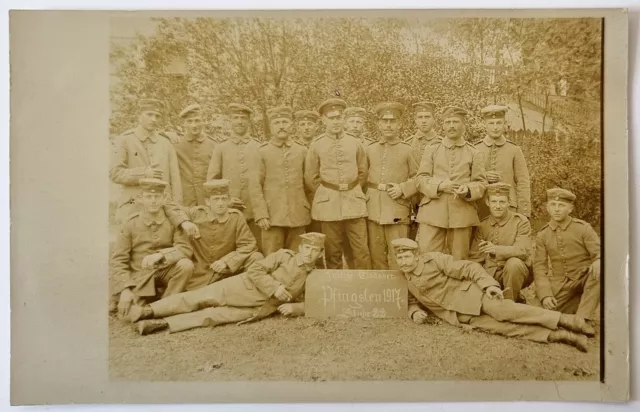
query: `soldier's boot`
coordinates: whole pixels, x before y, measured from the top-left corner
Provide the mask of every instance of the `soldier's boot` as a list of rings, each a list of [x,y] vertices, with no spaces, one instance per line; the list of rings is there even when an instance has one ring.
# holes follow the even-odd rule
[[[574,333],[566,330],[555,330],[550,333],[548,338],[548,342],[558,342],[567,344],[575,347],[581,351],[586,352],[588,351],[587,344],[587,340],[586,336],[579,334]]]
[[[129,320],[133,323],[143,319],[151,319],[154,315],[153,311],[149,305],[142,306],[138,305],[132,305],[129,310]]]
[[[580,333],[591,337],[595,336],[595,332],[594,328],[587,324],[584,319],[579,316],[575,315],[565,314],[561,314],[558,324],[558,326],[562,327],[573,332]]]
[[[138,323],[138,331],[140,335],[146,335],[160,331],[168,328],[168,322],[163,319],[155,319],[151,320],[143,320]]]

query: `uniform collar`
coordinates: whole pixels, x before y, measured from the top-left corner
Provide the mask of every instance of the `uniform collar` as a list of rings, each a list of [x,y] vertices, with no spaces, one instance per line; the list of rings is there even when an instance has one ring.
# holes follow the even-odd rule
[[[283,147],[281,146],[285,145],[288,147],[290,147],[292,143],[292,141],[290,138],[285,141],[275,138],[270,139],[270,143],[278,147]]]
[[[328,133],[325,133],[326,136],[334,140],[339,140],[345,137],[346,133],[343,131],[336,136],[332,134]],[[359,139],[358,137],[352,135],[354,138]]]
[[[251,137],[247,135],[243,136],[232,135],[230,138],[231,141],[236,144],[243,143],[247,143],[251,138]]]
[[[150,226],[155,223],[155,224],[160,225],[165,221],[166,217],[163,211],[160,211],[155,217],[149,214],[142,210],[141,215],[143,222],[146,226]]]
[[[460,138],[460,140],[456,143],[454,143],[449,137],[445,137],[442,139],[442,143],[445,147],[450,148],[452,148],[454,146],[458,146],[460,147],[465,146],[466,142],[464,138]]]
[[[569,217],[563,224],[559,225],[555,220],[551,220],[549,223],[549,227],[553,230],[555,231],[559,226],[563,231],[567,229],[567,228],[573,221],[573,219]]]
[[[143,142],[148,139],[149,139],[154,143],[158,142],[157,141],[157,135],[154,130],[154,132],[148,133],[140,126],[139,126],[135,128],[134,133],[138,139],[142,142]]]
[[[313,140],[313,137],[311,140],[307,141],[303,138],[301,137],[299,137],[295,140],[301,144],[307,147],[310,145]]]
[[[432,133],[434,134],[430,137],[426,136],[428,135],[419,130],[418,129],[414,136],[419,140],[425,140],[430,141],[435,139],[438,137],[436,133]]]
[[[230,217],[230,213],[228,211],[224,218],[219,218],[211,211],[210,207],[207,207],[207,217],[210,222],[216,221],[219,223],[224,223],[228,221]]]
[[[423,257],[418,256],[418,263],[417,265],[412,272],[412,274],[417,276],[421,276],[424,268],[425,264],[422,258]]]
[[[499,139],[495,140],[488,136],[486,136],[483,140],[484,143],[488,146],[493,146],[494,144],[497,146],[503,146],[506,142],[506,137],[502,135]]]
[[[502,227],[503,226],[513,218],[513,214],[510,210],[506,210],[506,218],[499,222],[492,216],[489,217],[489,222],[491,226],[495,226],[498,225]]]
[[[380,139],[379,142],[382,145],[388,144],[391,145],[395,145],[401,142],[402,141],[398,138],[391,142],[389,142],[383,139]]]
[[[195,139],[196,141],[201,142],[204,140],[204,134],[202,131],[198,136],[194,136],[190,134],[186,134],[186,137],[187,141],[191,142],[192,141]]]

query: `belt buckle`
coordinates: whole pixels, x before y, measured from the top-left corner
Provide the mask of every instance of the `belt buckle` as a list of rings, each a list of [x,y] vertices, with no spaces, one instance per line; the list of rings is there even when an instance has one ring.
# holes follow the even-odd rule
[[[347,191],[348,189],[348,184],[341,184],[337,185],[339,186],[339,191]]]
[[[380,191],[386,191],[386,186],[388,185],[384,184],[378,184],[377,190],[378,189]]]

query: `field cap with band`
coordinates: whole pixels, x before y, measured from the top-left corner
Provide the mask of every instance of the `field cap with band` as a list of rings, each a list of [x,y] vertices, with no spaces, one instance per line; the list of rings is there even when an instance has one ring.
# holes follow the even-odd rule
[[[140,99],[138,102],[138,106],[139,112],[143,112],[148,111],[155,112],[161,115],[163,111],[164,106],[162,102],[156,99]]]
[[[344,110],[344,115],[345,119],[349,118],[350,117],[360,117],[365,118],[367,114],[366,109],[365,109],[361,107],[349,107]]]
[[[139,186],[143,192],[160,193],[164,192],[165,188],[168,186],[168,182],[159,179],[149,178],[144,178],[139,180]]]
[[[249,116],[253,114],[253,110],[248,107],[248,106],[238,103],[232,103],[228,105],[228,113],[231,114],[244,114]]]
[[[463,120],[465,120],[468,113],[466,110],[455,106],[448,106],[443,109],[442,118],[458,117],[459,118]]]
[[[500,182],[496,183],[495,183],[487,185],[487,197],[493,195],[498,195],[496,196],[504,195],[509,196],[511,189],[512,186],[506,183]]]
[[[227,179],[214,179],[206,182],[203,185],[206,193],[211,196],[216,195],[229,195],[229,187],[230,181]]]
[[[426,101],[421,101],[423,102],[418,102],[413,104],[412,106],[415,112],[415,113],[424,112],[429,112],[433,114],[436,111],[436,107],[435,103],[430,102]]]
[[[418,250],[418,244],[414,241],[408,238],[398,238],[391,241],[396,253],[400,253],[408,250],[413,251]]]
[[[377,105],[375,109],[376,115],[378,119],[397,119],[401,118],[406,108],[402,104],[395,102],[385,102]]]
[[[334,117],[340,115],[344,111],[347,106],[346,102],[344,100],[336,98],[330,98],[321,103],[318,108],[318,112],[322,115],[328,117]]]
[[[309,121],[316,122],[319,118],[319,116],[317,112],[309,110],[299,110],[294,113],[294,120],[297,121],[307,120]]]
[[[180,118],[184,118],[192,116],[196,116],[201,114],[201,106],[198,104],[193,104],[186,107],[180,112],[179,116]]]
[[[551,201],[553,200],[557,201],[561,201],[569,203],[573,203],[576,199],[576,195],[569,191],[565,189],[561,188],[553,188],[547,190],[547,201]]]
[[[270,121],[275,119],[278,118],[285,118],[292,119],[293,117],[293,112],[291,108],[286,106],[280,106],[268,110],[267,114]]]
[[[320,248],[324,248],[325,238],[326,240],[326,235],[316,232],[309,232],[299,236],[301,240],[301,244],[306,244]]]
[[[509,107],[496,105],[491,105],[481,109],[481,113],[484,119],[496,119],[505,118]]]

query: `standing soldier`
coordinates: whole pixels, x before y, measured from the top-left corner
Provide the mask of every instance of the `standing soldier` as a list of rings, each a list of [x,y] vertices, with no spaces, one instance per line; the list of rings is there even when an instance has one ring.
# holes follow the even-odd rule
[[[534,279],[537,295],[545,308],[576,315],[584,319],[593,320],[595,310],[600,302],[600,240],[597,234],[588,223],[570,216],[576,196],[568,190],[557,188],[547,190],[547,210],[551,218],[550,222],[537,233],[534,263]],[[549,267],[549,259],[551,264],[551,271]]]
[[[411,146],[400,139],[400,131],[402,127],[401,120],[405,107],[398,103],[380,103],[375,110],[378,120],[378,125],[381,135],[380,140],[365,147],[368,157],[369,169],[367,186],[368,232],[369,248],[373,269],[385,270],[398,268],[393,247],[391,240],[398,238],[406,238],[408,234],[411,210],[409,198],[416,194],[415,185],[413,181],[418,166],[414,159]]]
[[[214,148],[219,141],[213,137],[204,133],[204,123],[200,105],[194,104],[185,108],[178,116],[183,120],[183,125],[185,132],[179,143],[175,144],[175,148],[177,153],[183,192],[183,205],[190,206],[204,205],[206,197],[203,184],[205,183],[208,168]]]
[[[520,147],[505,138],[506,128],[505,118],[508,108],[503,106],[490,105],[481,110],[486,126],[487,136],[474,145],[483,155],[487,181],[491,183],[502,182],[510,185],[512,189],[509,198],[509,205],[512,210],[529,218],[531,214],[530,187],[530,178],[525,158]],[[478,202],[480,218],[488,216],[490,212],[482,202]]]
[[[312,218],[321,222],[323,232],[326,236],[326,255],[327,267],[331,269],[340,268],[342,263],[342,245],[346,238],[353,252],[355,269],[369,269],[371,264],[367,242],[366,218],[367,214],[366,197],[360,186],[366,184],[367,164],[366,153],[362,144],[353,136],[344,132],[344,121],[343,112],[347,104],[341,99],[331,98],[322,103],[318,110],[326,127],[326,132],[313,141],[308,151],[305,167],[305,182],[309,190],[314,193],[312,208]]]
[[[231,207],[243,209],[248,226],[257,240],[260,249],[260,228],[255,224],[252,205],[249,193],[249,181],[253,172],[249,169],[256,167],[258,149],[260,145],[259,141],[249,135],[250,117],[253,112],[250,108],[241,104],[231,103],[228,108],[232,126],[232,134],[230,138],[215,147],[207,173],[207,180],[220,179],[226,179],[230,181],[230,191],[232,199]]]
[[[468,257],[473,227],[479,224],[475,201],[483,197],[486,185],[485,171],[481,155],[476,148],[464,139],[466,110],[450,106],[443,111],[443,127],[446,135],[441,142],[427,146],[421,162],[416,180],[417,189],[423,194],[418,215],[419,228],[417,237],[421,253],[432,252],[443,252],[448,244],[455,259],[464,259]]]
[[[171,223],[165,214],[164,208],[166,182],[158,179],[141,179],[139,183],[141,208],[139,212],[133,213],[123,224],[111,257],[111,294],[115,297],[119,296],[118,308],[121,316],[125,316],[133,303],[141,302],[154,297],[160,292],[158,286],[163,287],[162,297],[183,292],[193,272],[194,266],[190,259],[192,251],[186,234]]]
[[[292,140],[291,136],[292,118],[292,110],[288,107],[278,107],[268,111],[272,138],[270,142],[264,143],[260,146],[256,165],[257,171],[250,187],[251,197],[257,225],[262,229],[262,251],[266,256],[283,248],[296,250],[306,226],[310,224],[310,206],[305,193],[304,178],[304,166],[307,150],[305,146]]]
[[[412,147],[414,156],[418,165],[420,165],[422,157],[426,147],[430,145],[441,141],[442,137],[437,135],[434,128],[435,120],[436,104],[427,101],[424,101],[413,104],[415,115],[415,122],[417,129],[416,133],[410,137],[407,141]],[[413,209],[412,220],[410,227],[410,238],[415,239],[417,234],[418,224],[416,220],[421,196],[418,194],[412,198],[412,205]]]
[[[532,250],[531,227],[527,217],[509,209],[509,197],[512,187],[504,183],[495,183],[487,186],[487,192],[485,199],[491,214],[487,217],[481,220],[480,225],[476,228],[471,250],[470,260],[482,264],[487,273],[499,282],[504,292],[504,298],[516,301],[523,301],[519,296],[520,290],[532,283],[531,256]]]
[[[295,128],[297,133],[296,141],[308,148],[313,140],[317,135],[317,124],[319,117],[317,112],[309,110],[299,110],[294,113]]]
[[[356,137],[365,147],[375,142],[376,140],[370,137],[365,134],[366,109],[359,107],[349,107],[344,110],[345,128],[346,132]]]
[[[162,102],[152,99],[141,99],[138,104],[138,127],[126,132],[117,139],[115,157],[109,175],[113,182],[122,185],[122,191],[117,205],[116,220],[122,222],[140,208],[135,202],[140,192],[139,180],[143,178],[149,178],[162,179],[168,183],[165,190],[170,199],[176,203],[182,203],[182,189],[178,161],[175,149],[169,140],[165,137],[160,136],[157,132],[158,123],[162,113]]]

